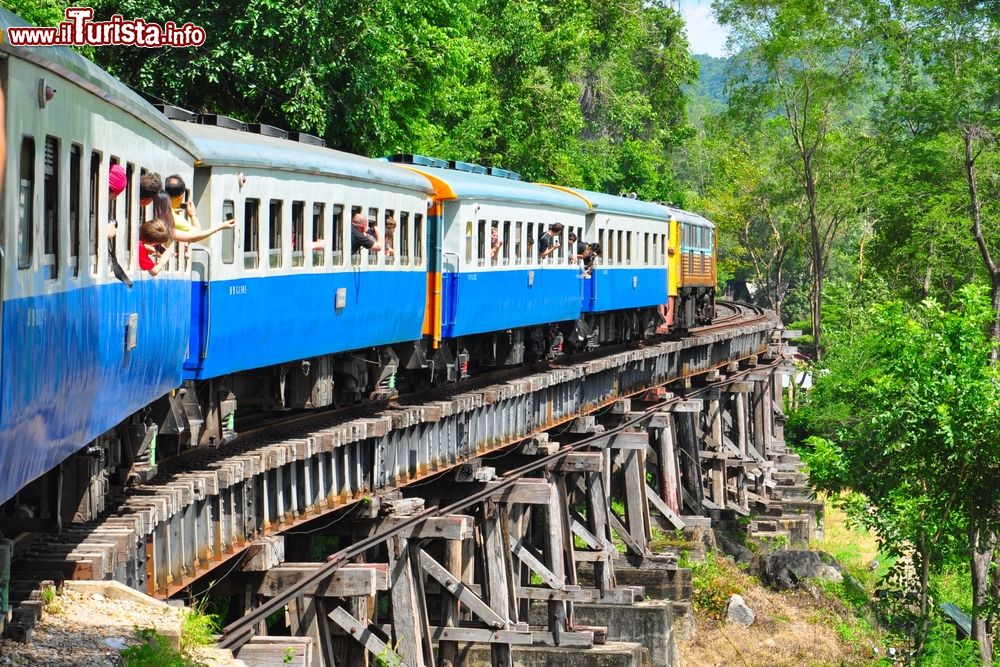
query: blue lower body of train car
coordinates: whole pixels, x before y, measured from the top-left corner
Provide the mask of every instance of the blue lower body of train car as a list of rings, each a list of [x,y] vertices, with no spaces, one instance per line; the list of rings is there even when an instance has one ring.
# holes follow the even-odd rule
[[[581,298],[580,270],[575,267],[540,267],[533,269],[522,269],[457,272],[446,272],[443,277],[444,292],[442,334],[444,338],[449,338],[566,321],[574,321],[579,317]]]
[[[255,277],[194,283],[190,357],[185,364],[185,378],[201,380],[292,361],[420,339],[426,304],[426,273],[422,271],[396,271],[379,269]]]
[[[3,302],[3,335],[0,422],[0,502],[5,502],[27,483],[45,473],[132,414],[178,386],[188,343],[190,302],[190,279],[162,276],[155,279],[138,279],[130,290],[118,282]]]
[[[625,267],[594,268],[590,277],[584,279],[583,292],[583,312],[603,312],[663,305],[668,302],[668,271],[665,267],[653,268]]]

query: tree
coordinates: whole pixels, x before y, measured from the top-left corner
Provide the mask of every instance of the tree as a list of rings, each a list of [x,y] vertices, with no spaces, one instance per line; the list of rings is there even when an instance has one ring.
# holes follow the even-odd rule
[[[806,199],[805,213],[809,240],[808,249],[811,265],[810,303],[813,334],[818,356],[822,350],[822,332],[821,321],[824,279],[833,245],[843,231],[844,217],[824,205],[832,190],[832,176],[838,165],[829,159],[831,136],[846,118],[863,85],[865,72],[864,5],[860,0],[834,3],[821,3],[810,0],[715,0],[713,6],[720,22],[730,27],[730,43],[739,53],[741,75],[734,87],[731,104],[752,117],[776,113],[785,121],[796,159],[794,175]]]
[[[996,471],[1000,462],[1000,395],[997,391],[1000,376],[988,358],[992,342],[987,330],[993,314],[986,289],[969,285],[957,291],[955,307],[946,309],[930,299],[915,307],[897,301],[875,307],[846,327],[832,347],[803,413],[797,416],[798,425],[826,438],[812,462],[823,469],[813,478],[832,490],[853,489],[868,498],[867,507],[855,517],[876,531],[886,551],[899,554],[914,547],[920,582],[920,626],[914,643],[919,652],[926,632],[929,612],[928,575],[945,561],[966,557],[968,528],[981,520],[982,499],[995,504]]]

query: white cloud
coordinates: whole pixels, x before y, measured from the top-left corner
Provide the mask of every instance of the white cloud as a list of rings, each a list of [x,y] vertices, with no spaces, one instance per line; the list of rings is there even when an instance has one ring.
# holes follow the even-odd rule
[[[680,0],[680,11],[687,25],[687,35],[693,53],[704,53],[717,57],[725,56],[725,43],[728,31],[716,22],[711,7],[709,0]]]

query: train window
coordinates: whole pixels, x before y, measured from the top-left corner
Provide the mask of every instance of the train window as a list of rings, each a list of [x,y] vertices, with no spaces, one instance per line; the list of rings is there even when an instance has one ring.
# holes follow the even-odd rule
[[[325,228],[325,204],[321,203],[314,203],[313,208],[311,238],[312,242],[310,248],[312,252],[312,266],[319,266],[321,267],[325,265],[325,258],[326,238],[328,238]]]
[[[133,240],[134,201],[138,199],[133,199],[134,191],[134,181],[135,165],[131,163],[127,163],[126,168],[126,184],[124,205],[125,209],[125,224],[124,229],[118,233],[123,235],[116,247],[122,258],[122,263],[125,267],[129,267],[133,245],[137,243],[137,239]],[[179,258],[175,253],[175,259]]]
[[[259,268],[259,223],[260,199],[246,199],[245,203],[244,218],[244,235],[243,246],[244,268],[251,270]]]
[[[392,209],[385,209],[384,213],[383,236],[383,249],[384,262],[389,265],[395,264],[396,252],[399,246],[396,238],[398,225],[395,216],[395,211]]]
[[[351,214],[347,221],[348,231],[352,237],[353,235],[353,221],[354,217],[362,212],[362,207],[358,206],[351,206]],[[360,265],[362,260],[361,261],[362,253],[359,251],[354,253],[353,243],[351,243],[351,263],[356,266]]]
[[[478,266],[485,266],[485,259],[488,253],[487,250],[488,245],[487,236],[487,221],[482,219],[478,221],[477,234],[477,250]]]
[[[535,223],[529,221],[527,224],[525,263],[533,263],[536,258],[535,253],[536,246],[535,243]]]
[[[603,253],[608,253],[608,249],[605,243],[605,232],[602,228],[598,232],[598,244],[601,248]]]
[[[522,259],[523,227],[523,222],[518,220],[515,224],[514,251],[514,264],[520,264]]]
[[[466,225],[465,236],[465,244],[466,264],[471,265],[473,261],[473,249],[474,245],[473,230],[473,223],[469,220]]]
[[[614,240],[615,234],[614,230],[609,229],[607,237],[607,246],[601,245],[604,250],[607,263],[613,265],[614,263],[614,249],[615,245]]]
[[[221,259],[224,264],[231,264],[234,262],[235,248],[235,232],[233,228],[227,227],[222,230],[221,235]],[[229,220],[235,218],[235,206],[233,200],[224,200],[222,208],[222,220]]]
[[[414,240],[413,263],[415,265],[421,264],[423,257],[423,245],[424,241],[423,232],[423,214],[417,213],[414,216],[414,225],[413,236]]]
[[[633,238],[633,233],[630,231],[626,232],[625,257],[625,261],[626,265],[631,265],[632,254]]]
[[[109,220],[118,220],[118,198],[113,198],[109,197]],[[111,156],[110,161],[110,165],[120,164],[120,159],[115,156]],[[102,195],[108,192],[107,186],[101,189]]]
[[[502,257],[504,265],[510,265],[511,225],[511,221],[504,221],[503,226],[503,231],[501,240],[503,244],[501,250]]]
[[[99,226],[100,176],[102,157],[98,151],[92,151],[89,175],[89,260],[91,273],[96,273],[98,268]]]
[[[668,235],[664,234],[660,234],[660,250],[658,258],[661,264],[666,265],[667,261],[667,255]]]
[[[399,250],[400,261],[401,265],[408,265],[410,262],[410,250],[411,246],[410,239],[410,235],[409,212],[401,211],[399,215],[399,239],[400,243]]]
[[[59,216],[59,141],[56,137],[47,136],[45,140],[45,157],[43,179],[43,272],[46,278],[54,280],[58,277]]]
[[[659,234],[652,234],[652,264],[658,264],[660,259],[658,252],[658,244]]]
[[[269,205],[268,253],[269,268],[280,268],[282,264],[283,215],[283,200],[271,199]]]
[[[624,244],[624,232],[621,230],[617,230],[617,252],[616,259],[618,264],[621,265],[623,264],[624,252],[623,248]]]
[[[379,209],[376,207],[368,207],[368,226],[367,228],[368,234],[375,238],[377,238],[375,231],[379,217]],[[380,254],[376,251],[370,250],[368,251],[369,261],[369,265],[377,264]],[[383,248],[385,242],[383,237]]]
[[[344,205],[340,204],[333,204],[332,226],[331,233],[332,239],[331,260],[333,265],[342,265],[344,261]]]
[[[303,251],[304,241],[304,221],[305,201],[293,201],[292,206],[292,230],[291,234],[292,256],[292,267],[300,267],[304,265],[304,255]]]
[[[74,277],[79,275],[80,240],[81,234],[81,201],[82,195],[81,180],[82,146],[73,143],[70,150],[70,176],[69,207],[70,262]]]
[[[22,141],[20,159],[20,175],[18,195],[19,207],[19,216],[17,236],[17,255],[18,267],[22,269],[31,267],[32,258],[34,189],[35,179],[34,165],[35,159],[35,146],[34,139],[26,136]]]
[[[642,260],[643,264],[648,265],[650,260],[650,237],[649,233],[643,233],[643,258]]]

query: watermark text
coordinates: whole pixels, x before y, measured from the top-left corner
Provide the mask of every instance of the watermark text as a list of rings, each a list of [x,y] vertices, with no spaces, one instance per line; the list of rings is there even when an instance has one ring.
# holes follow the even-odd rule
[[[7,31],[6,38],[12,46],[133,46],[149,48],[201,46],[206,41],[205,29],[189,22],[181,26],[172,21],[161,24],[146,21],[140,18],[128,20],[117,14],[107,21],[93,21],[94,9],[87,7],[70,7],[65,9],[65,20],[55,27],[10,27]]]

